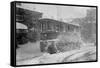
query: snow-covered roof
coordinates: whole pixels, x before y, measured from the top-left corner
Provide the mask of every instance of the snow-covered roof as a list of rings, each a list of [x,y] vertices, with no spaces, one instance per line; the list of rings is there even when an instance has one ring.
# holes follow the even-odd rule
[[[53,22],[58,23],[63,23],[76,26],[81,26],[79,24],[75,22],[71,23],[72,22],[66,22],[57,20],[45,18],[43,19],[38,20],[42,22],[43,22],[49,21],[55,23]],[[48,22],[48,23],[49,23],[50,22]]]
[[[77,26],[81,26],[77,23],[73,22],[74,23],[68,22],[66,23],[69,24]]]

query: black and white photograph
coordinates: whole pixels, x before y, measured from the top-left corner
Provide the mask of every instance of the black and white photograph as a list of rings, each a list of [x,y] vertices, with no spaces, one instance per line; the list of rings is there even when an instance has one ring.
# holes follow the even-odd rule
[[[16,47],[15,45],[16,53],[16,65],[29,65],[46,64],[65,63],[86,62],[97,61],[97,15],[97,8],[95,7],[83,6],[63,5],[47,4],[29,3],[25,3],[20,2],[16,3],[16,13],[15,17],[16,23],[15,21],[16,27]]]

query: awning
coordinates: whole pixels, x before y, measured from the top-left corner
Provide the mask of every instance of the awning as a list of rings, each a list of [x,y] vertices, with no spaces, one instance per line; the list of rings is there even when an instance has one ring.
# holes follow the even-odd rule
[[[25,25],[21,23],[17,22],[16,23],[16,29],[27,29],[29,28]]]

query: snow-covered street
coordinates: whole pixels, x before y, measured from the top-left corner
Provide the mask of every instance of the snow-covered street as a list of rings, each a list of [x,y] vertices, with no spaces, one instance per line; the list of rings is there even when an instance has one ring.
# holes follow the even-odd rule
[[[66,62],[70,62],[81,61],[89,61],[90,58],[90,62],[92,60],[96,60],[96,47],[94,46],[87,46],[89,47],[84,47],[80,49],[73,50],[71,51],[65,52],[61,53],[63,52],[59,53],[53,54],[44,53],[44,54],[40,56],[35,58],[31,58],[23,61],[19,61],[18,60],[17,65],[22,65],[35,64],[41,64],[54,63]]]

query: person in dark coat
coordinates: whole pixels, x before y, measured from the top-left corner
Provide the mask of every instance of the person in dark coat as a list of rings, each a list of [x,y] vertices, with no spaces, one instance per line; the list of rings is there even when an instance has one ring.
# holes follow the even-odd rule
[[[51,45],[48,46],[47,52],[51,54],[57,53],[57,50],[54,45],[54,40],[53,42],[52,40]]]

